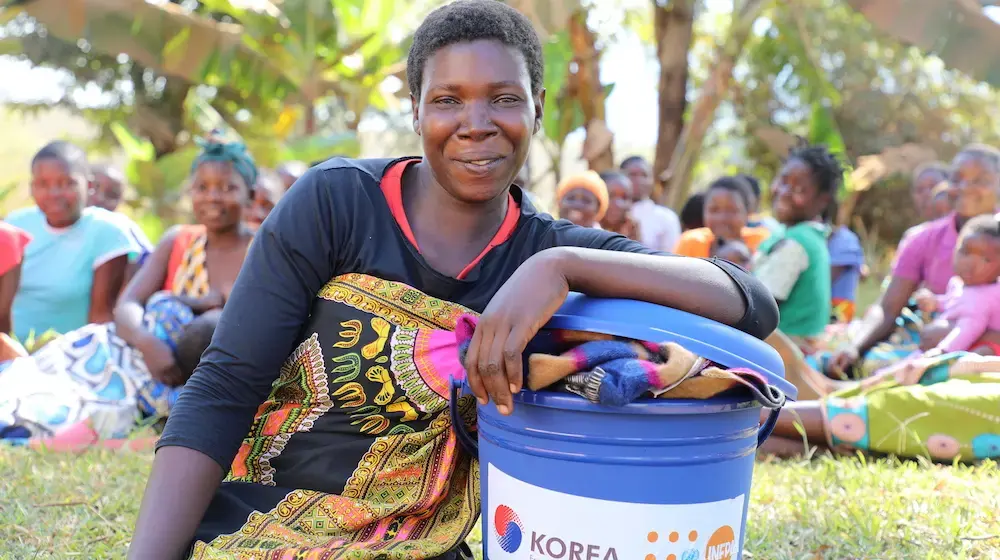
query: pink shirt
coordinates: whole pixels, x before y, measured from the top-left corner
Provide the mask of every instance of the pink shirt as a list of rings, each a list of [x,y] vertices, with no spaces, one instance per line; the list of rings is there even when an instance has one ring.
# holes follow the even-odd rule
[[[953,213],[943,218],[925,223],[913,227],[900,243],[893,268],[892,276],[913,281],[925,287],[936,294],[944,294],[953,275],[953,261],[958,235],[955,223],[956,215]]]
[[[965,286],[960,278],[954,276],[948,283],[947,292],[937,298],[942,312],[937,320],[946,320],[954,325],[951,331],[936,347],[944,352],[967,351],[989,330],[1000,330],[1000,283],[971,286]]]

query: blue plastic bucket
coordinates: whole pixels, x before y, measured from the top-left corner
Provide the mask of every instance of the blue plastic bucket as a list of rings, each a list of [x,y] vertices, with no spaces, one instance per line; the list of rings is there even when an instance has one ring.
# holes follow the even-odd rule
[[[746,397],[699,400],[645,400],[622,407],[602,407],[570,393],[524,391],[516,395],[513,415],[501,416],[492,403],[478,409],[478,442],[456,421],[458,439],[470,453],[478,453],[481,479],[484,557],[493,560],[515,559],[534,560],[736,560],[741,558],[756,447],[768,437],[777,417],[777,410],[760,426],[760,405]],[[784,379],[781,358],[767,344],[733,328],[677,310],[635,301],[591,299],[573,293],[545,327],[599,332],[655,342],[676,341],[697,354],[729,367],[748,367],[764,375],[773,387],[794,398],[796,389]],[[452,402],[463,388],[462,381],[453,380]]]

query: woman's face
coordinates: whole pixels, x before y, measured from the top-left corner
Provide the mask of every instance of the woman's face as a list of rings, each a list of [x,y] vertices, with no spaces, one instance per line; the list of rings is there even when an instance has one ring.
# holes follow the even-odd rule
[[[925,214],[927,219],[932,220],[943,218],[952,212],[955,206],[953,194],[949,191],[936,194],[930,201],[928,205],[928,210]]]
[[[709,190],[706,195],[704,210],[704,223],[719,240],[736,240],[741,239],[742,229],[746,226],[748,218],[748,210],[743,200],[736,192],[723,188],[717,187]]]
[[[921,217],[925,219],[932,219],[930,216],[930,209],[933,189],[943,181],[947,181],[947,177],[937,170],[932,169],[923,172],[913,180],[911,187],[911,194],[915,208],[917,209]]]
[[[466,203],[480,203],[492,200],[506,191],[524,164],[532,137],[540,125],[544,93],[532,94],[530,77],[523,55],[492,39],[448,45],[435,52],[425,63],[419,99],[412,99],[415,129],[422,139],[424,155],[437,181],[453,197]]]
[[[986,165],[982,158],[972,154],[960,153],[953,162],[953,169],[950,180],[951,184],[957,195],[955,209],[959,216],[966,218],[974,217],[983,214],[992,213],[996,210],[998,191],[1000,187],[1000,176]]]
[[[278,177],[271,180],[259,180],[254,188],[254,192],[249,211],[247,222],[254,226],[259,226],[274,208],[283,193],[279,190],[284,186],[284,182]]]
[[[642,160],[633,160],[622,169],[630,179],[634,188],[635,201],[643,200],[650,197],[654,186],[653,175],[652,169],[646,161]]]
[[[600,203],[595,195],[587,189],[575,188],[568,191],[559,201],[559,213],[561,218],[566,219],[578,225],[585,227],[592,227],[597,222],[596,218],[600,208]]]
[[[190,189],[193,211],[197,222],[212,231],[224,231],[238,227],[243,217],[244,208],[249,205],[249,190],[245,181],[240,174],[235,172],[231,164],[224,162],[204,162],[197,166]]]
[[[830,197],[821,193],[813,178],[811,171],[806,163],[798,159],[791,159],[784,166],[772,185],[773,211],[777,220],[786,224],[793,224],[813,219],[819,216],[829,203]]]
[[[609,197],[609,204],[608,209],[603,220],[612,227],[618,226],[625,222],[629,211],[633,203],[633,191],[631,181],[625,177],[617,177],[606,181]]]
[[[88,192],[88,205],[101,207],[112,212],[115,211],[122,201],[123,193],[123,186],[120,181],[103,173],[95,173],[94,181]]]
[[[55,158],[37,160],[32,166],[31,195],[50,226],[58,228],[71,226],[79,220],[85,204],[88,185],[87,177],[81,172],[71,172],[67,164]]]

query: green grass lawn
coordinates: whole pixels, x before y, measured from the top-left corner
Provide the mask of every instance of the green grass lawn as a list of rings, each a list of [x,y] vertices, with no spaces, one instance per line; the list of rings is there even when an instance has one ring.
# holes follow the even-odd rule
[[[802,560],[1000,558],[1000,468],[994,462],[974,467],[941,467],[922,464],[819,457],[810,462],[771,461],[759,463],[756,473],[744,558],[758,560],[798,559]],[[148,454],[94,452],[77,456],[0,449],[0,559],[61,558],[123,558],[152,456]]]

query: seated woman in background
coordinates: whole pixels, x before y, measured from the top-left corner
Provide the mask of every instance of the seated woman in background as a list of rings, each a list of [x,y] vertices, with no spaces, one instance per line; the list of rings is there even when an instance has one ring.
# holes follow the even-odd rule
[[[637,240],[639,235],[637,222],[631,217],[630,212],[634,198],[634,190],[630,178],[621,171],[610,170],[600,173],[600,177],[605,183],[609,197],[608,209],[605,215],[600,221],[600,225],[603,229],[620,234],[630,239]]]
[[[166,290],[176,295],[194,299],[188,301],[199,311],[222,307],[231,290],[254,234],[244,223],[244,212],[253,196],[252,187],[256,184],[257,170],[253,160],[242,144],[224,143],[211,139],[202,143],[203,150],[193,163],[190,191],[193,213],[198,225],[176,226],[165,234],[150,257],[125,289],[115,309],[115,320],[118,335],[130,345],[142,352],[150,373],[154,379],[175,387],[183,381],[173,356],[166,344],[143,328],[143,306],[156,291]]]
[[[753,204],[754,197],[750,185],[743,179],[729,176],[719,178],[712,182],[705,192],[703,215],[705,227],[684,232],[674,250],[679,255],[703,258],[714,256],[719,248],[729,241],[742,241],[752,254],[771,233],[765,228],[755,228],[747,227],[749,211]]]
[[[946,162],[932,161],[919,165],[912,174],[910,184],[910,192],[912,201],[921,222],[932,221],[944,216],[937,216],[933,203],[935,190],[942,185],[949,185],[950,167]],[[915,228],[911,228],[907,231],[911,231]]]
[[[959,230],[975,216],[995,214],[1000,195],[1000,151],[985,145],[965,146],[954,158],[949,182],[957,197],[954,212],[944,218],[924,223],[909,230],[899,244],[892,272],[878,302],[870,308],[856,330],[832,355],[824,354],[816,357],[818,365],[830,376],[858,378],[879,367],[908,356],[920,346],[934,347],[941,339],[923,340],[918,321],[906,320],[904,329],[897,329],[897,321],[917,290],[923,287],[938,295],[944,294],[954,273],[954,261]],[[1000,333],[989,331],[984,338],[993,343],[1000,343]]]
[[[103,208],[86,207],[87,190],[92,178],[91,169],[83,150],[67,142],[55,141],[42,148],[32,159],[31,194],[37,206],[12,212],[6,221],[28,233],[33,238],[26,248],[19,289],[13,305],[14,332],[18,339],[24,340],[33,332],[38,336],[50,330],[65,333],[90,323],[102,323],[112,320],[114,303],[123,285],[129,258],[137,255],[142,250],[119,217]]]
[[[12,305],[20,283],[21,269],[26,247],[31,240],[31,235],[5,222],[0,222],[0,332],[4,337],[12,332]],[[0,360],[8,359],[0,354]]]
[[[607,186],[598,173],[590,170],[568,176],[558,185],[556,192],[556,199],[560,217],[582,227],[601,229],[600,222],[608,210],[609,198]]]
[[[286,184],[278,174],[262,169],[253,188],[253,196],[246,220],[247,224],[256,230],[264,220],[287,190]]]
[[[116,168],[108,164],[92,164],[93,180],[88,191],[88,206],[94,206],[106,209],[115,215],[127,229],[139,248],[139,254],[130,256],[125,279],[126,284],[135,274],[154,248],[143,230],[129,217],[116,211],[123,199],[125,188],[125,176]]]
[[[113,323],[87,325],[70,332],[49,343],[36,353],[0,363],[0,442],[44,447],[55,450],[76,450],[93,445],[119,448],[141,420],[153,421],[167,416],[180,390],[157,382],[150,376],[141,354],[118,337]],[[220,312],[208,312],[196,318],[192,310],[173,295],[162,292],[149,299],[142,327],[169,347],[185,380],[190,376],[211,339]]]
[[[807,353],[812,351],[816,338],[823,334],[829,322],[831,310],[831,293],[830,258],[827,243],[829,229],[823,221],[823,214],[832,201],[842,176],[842,167],[835,157],[823,146],[808,146],[793,149],[772,186],[775,215],[784,227],[761,244],[754,262],[754,274],[767,286],[778,303],[780,314],[779,330],[789,337]]]

